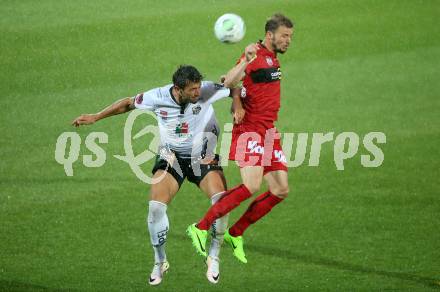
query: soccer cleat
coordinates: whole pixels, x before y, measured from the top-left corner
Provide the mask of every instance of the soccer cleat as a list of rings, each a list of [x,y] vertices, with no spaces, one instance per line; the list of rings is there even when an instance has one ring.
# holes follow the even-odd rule
[[[206,243],[208,232],[208,231],[197,228],[195,223],[187,227],[187,235],[191,238],[193,245],[196,249],[198,253],[205,257],[206,257],[207,253],[206,252]]]
[[[218,283],[220,274],[219,273],[219,259],[218,257],[214,257],[208,256],[206,260],[207,270],[206,276],[209,281],[214,284]]]
[[[166,260],[165,262],[157,263],[155,263],[151,274],[149,280],[149,284],[155,286],[155,285],[159,285],[162,281],[162,279],[165,273],[168,271],[169,267],[169,264]]]
[[[247,261],[243,247],[243,240],[242,236],[240,236],[234,237],[229,234],[229,230],[227,230],[224,235],[224,241],[230,244],[233,249],[233,254],[237,259],[243,263],[247,263]]]

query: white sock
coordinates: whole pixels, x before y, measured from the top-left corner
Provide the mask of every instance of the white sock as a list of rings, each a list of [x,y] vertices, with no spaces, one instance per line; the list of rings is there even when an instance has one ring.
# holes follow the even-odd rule
[[[209,252],[209,256],[218,258],[220,253],[220,248],[223,242],[223,236],[227,228],[229,214],[227,214],[222,217],[215,220],[211,227],[211,234],[212,238],[210,247]],[[221,198],[224,193],[225,192],[221,192],[216,194],[212,196],[211,201],[212,205],[213,205]]]
[[[166,241],[167,234],[169,230],[169,222],[168,217],[166,213],[167,205],[164,203],[153,200],[149,202],[148,223],[148,228],[150,235],[151,243],[153,247],[155,255],[155,263],[163,262],[166,261],[165,245]]]

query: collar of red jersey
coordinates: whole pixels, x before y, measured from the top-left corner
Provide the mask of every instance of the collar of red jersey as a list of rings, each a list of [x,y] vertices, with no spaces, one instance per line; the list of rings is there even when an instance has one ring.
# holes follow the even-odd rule
[[[263,51],[265,55],[268,55],[273,57],[276,58],[277,56],[276,52],[272,52],[269,50],[267,48],[263,43],[263,40],[260,39],[257,43]]]

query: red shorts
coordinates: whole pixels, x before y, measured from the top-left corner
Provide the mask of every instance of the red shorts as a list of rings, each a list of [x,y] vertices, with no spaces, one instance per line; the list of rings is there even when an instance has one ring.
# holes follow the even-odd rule
[[[239,127],[234,126],[232,134],[232,140],[229,155],[229,159],[237,162],[240,168],[247,166],[262,166],[264,169],[264,174],[273,171],[280,170],[287,171],[287,162],[280,143],[280,135],[275,128],[264,130],[249,131],[247,128],[245,132]]]

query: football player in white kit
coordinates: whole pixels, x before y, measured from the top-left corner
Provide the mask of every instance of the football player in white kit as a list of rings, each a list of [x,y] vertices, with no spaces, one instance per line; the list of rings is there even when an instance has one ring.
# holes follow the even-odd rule
[[[169,221],[166,213],[167,207],[178,191],[185,178],[194,183],[211,199],[212,204],[219,200],[226,189],[226,183],[221,166],[218,165],[219,160],[214,151],[219,129],[215,116],[212,103],[222,98],[232,96],[230,89],[210,81],[202,81],[202,76],[195,67],[187,65],[181,65],[173,75],[173,84],[168,85],[150,90],[132,97],[128,97],[118,101],[95,114],[84,114],[75,119],[72,124],[77,127],[81,125],[92,124],[101,119],[127,112],[136,108],[154,112],[158,119],[160,137],[161,143],[153,170],[153,179],[163,178],[157,183],[151,185],[148,218],[148,228],[152,245],[154,250],[154,266],[149,279],[149,285],[157,285],[161,283],[164,274],[169,267],[165,251],[165,245],[169,228]],[[219,257],[220,247],[223,241],[223,235],[227,227],[227,215],[215,221],[212,227],[212,237],[211,244],[208,254],[204,253],[208,267],[206,275],[210,282],[217,283],[219,279]]]

